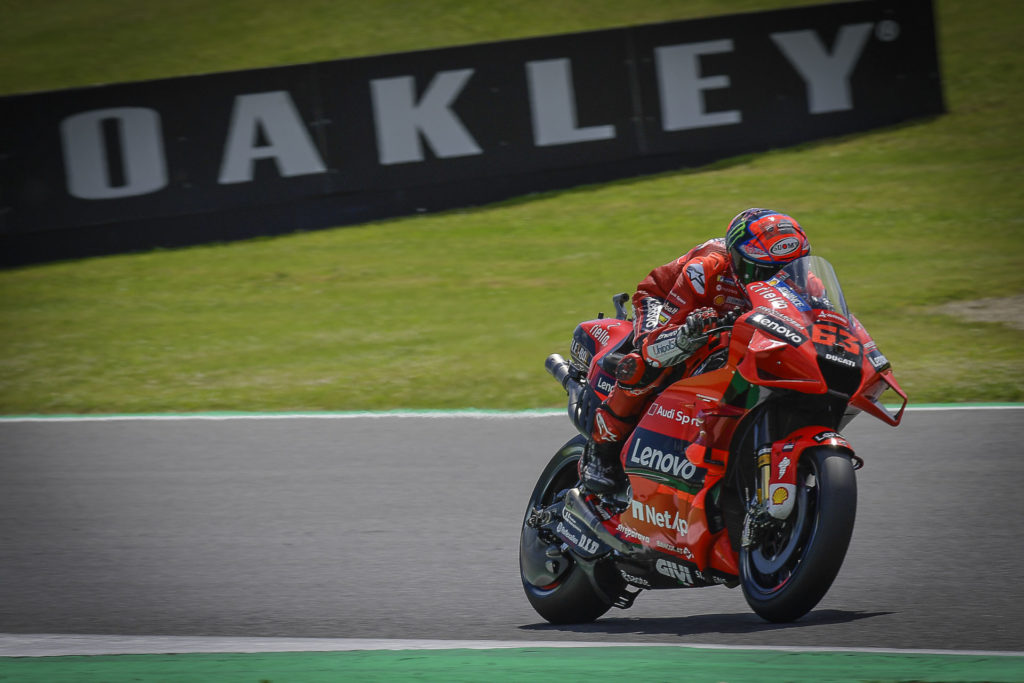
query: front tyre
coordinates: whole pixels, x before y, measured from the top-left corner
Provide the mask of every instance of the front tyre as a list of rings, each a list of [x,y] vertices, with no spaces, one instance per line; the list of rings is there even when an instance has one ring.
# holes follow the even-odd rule
[[[751,608],[764,619],[774,622],[786,622],[798,619],[816,606],[832,584],[842,564],[854,527],[857,497],[855,473],[849,456],[833,449],[818,448],[805,451],[799,461],[795,507],[787,520],[770,522],[759,534],[753,546],[740,549],[740,574],[744,595]]]
[[[520,571],[524,590],[529,601],[538,614],[550,623],[557,624],[592,622],[609,610],[613,604],[596,590],[584,571],[568,553],[552,558],[552,549],[561,543],[545,536],[545,532],[529,527],[525,520],[534,509],[546,507],[554,503],[557,495],[578,484],[578,464],[586,442],[581,435],[567,443],[554,455],[541,475],[531,495],[522,529],[520,543]],[[549,562],[553,559],[557,564],[553,567]]]

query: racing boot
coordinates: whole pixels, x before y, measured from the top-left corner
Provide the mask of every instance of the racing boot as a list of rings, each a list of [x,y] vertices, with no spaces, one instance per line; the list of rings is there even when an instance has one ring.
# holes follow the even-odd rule
[[[605,501],[617,503],[628,503],[628,495],[629,481],[621,462],[620,451],[633,426],[630,422],[619,417],[602,404],[595,413],[594,428],[580,463],[579,473],[583,487],[589,492],[596,494]]]
[[[613,494],[624,490],[629,483],[620,461],[619,454],[622,445],[616,442],[602,443],[597,443],[590,441],[587,445],[581,462],[580,473],[582,483],[588,491],[597,494]]]

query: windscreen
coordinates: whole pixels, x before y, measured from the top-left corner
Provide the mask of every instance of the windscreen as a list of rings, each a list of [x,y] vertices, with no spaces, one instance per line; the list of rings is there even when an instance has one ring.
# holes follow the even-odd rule
[[[835,272],[830,263],[820,256],[811,255],[794,260],[766,282],[777,289],[794,307],[803,312],[809,312],[815,310],[826,310],[833,311],[849,318],[849,311]]]

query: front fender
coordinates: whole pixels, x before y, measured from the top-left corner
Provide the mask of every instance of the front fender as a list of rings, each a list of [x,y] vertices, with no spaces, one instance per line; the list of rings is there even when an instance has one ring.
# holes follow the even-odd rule
[[[831,428],[818,425],[813,425],[800,428],[772,444],[769,484],[766,494],[766,511],[773,517],[780,520],[787,519],[794,507],[796,490],[797,464],[803,452],[809,448],[829,448],[847,453],[856,460],[852,446],[840,433]]]

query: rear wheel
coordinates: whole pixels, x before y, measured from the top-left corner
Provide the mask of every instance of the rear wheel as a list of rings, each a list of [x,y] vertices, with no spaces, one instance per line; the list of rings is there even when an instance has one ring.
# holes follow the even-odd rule
[[[585,572],[570,555],[557,552],[560,542],[546,536],[545,532],[529,527],[525,521],[534,509],[547,507],[556,501],[558,495],[578,484],[578,462],[582,454],[585,441],[581,435],[566,443],[553,457],[541,475],[530,498],[523,524],[520,542],[520,572],[526,596],[539,615],[549,622],[557,624],[592,622],[609,610],[613,603],[595,589]]]
[[[786,622],[800,618],[818,603],[832,584],[842,564],[853,531],[857,499],[855,474],[849,457],[839,451],[818,448],[805,451],[799,461],[795,508],[785,521],[772,520],[756,534],[755,545],[740,550],[740,572],[744,595],[751,608],[764,619],[775,622]]]

